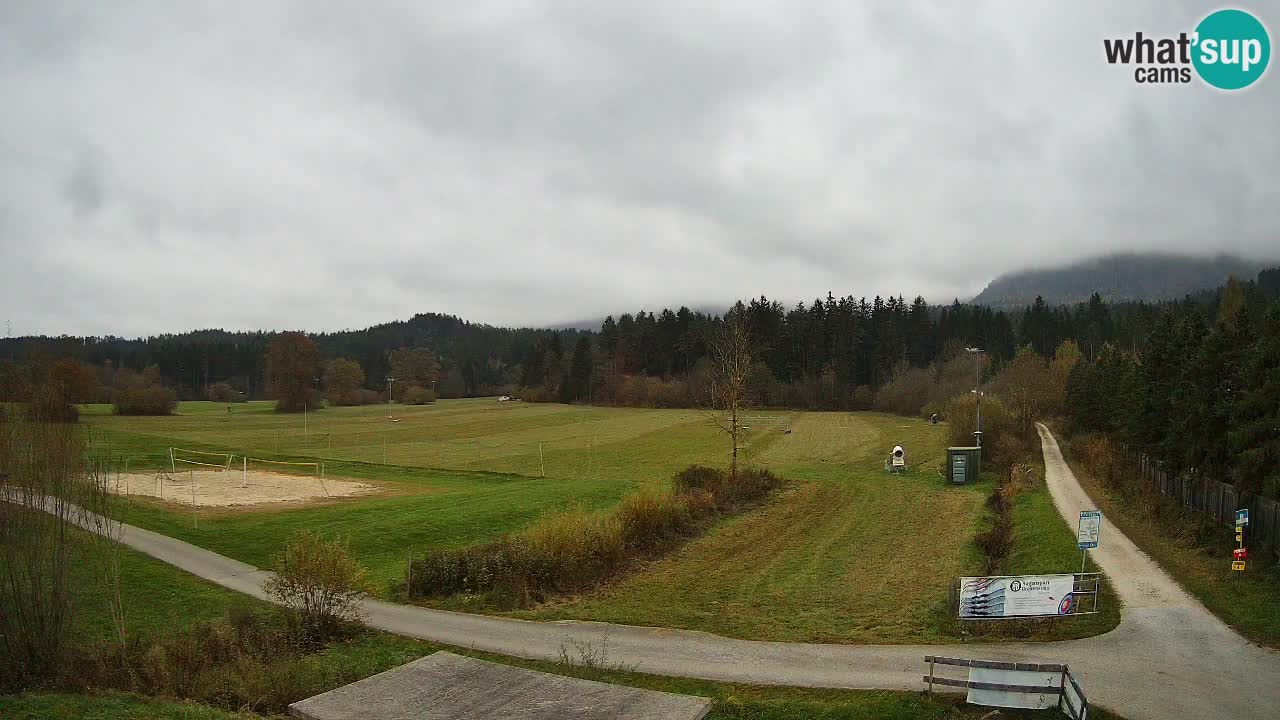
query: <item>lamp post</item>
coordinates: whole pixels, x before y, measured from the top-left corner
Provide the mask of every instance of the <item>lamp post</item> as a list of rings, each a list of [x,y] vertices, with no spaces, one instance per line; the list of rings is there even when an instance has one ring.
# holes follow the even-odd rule
[[[976,347],[966,347],[965,351],[975,356],[975,388],[973,391],[975,395],[976,419],[976,429],[974,433],[977,447],[981,447],[981,402],[980,379],[981,355],[984,351]]]
[[[392,390],[394,379],[393,377],[387,376],[388,388],[388,419],[392,420],[392,405],[393,399]]]

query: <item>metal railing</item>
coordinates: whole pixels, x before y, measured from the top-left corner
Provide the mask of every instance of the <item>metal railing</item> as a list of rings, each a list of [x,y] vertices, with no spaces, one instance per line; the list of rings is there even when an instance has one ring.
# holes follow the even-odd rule
[[[949,590],[949,605],[952,616],[962,621],[973,622],[1012,620],[1036,620],[1048,618],[1063,618],[1078,615],[1087,615],[1100,613],[1098,602],[1102,573],[1098,572],[1071,573],[1074,578],[1072,594],[1073,598],[1071,613],[1056,615],[1024,615],[1008,616],[968,617],[960,615],[961,582],[958,578]],[[1086,610],[1082,608],[1080,596],[1088,596],[1090,607]],[[1014,576],[991,576],[995,577],[1016,577]]]

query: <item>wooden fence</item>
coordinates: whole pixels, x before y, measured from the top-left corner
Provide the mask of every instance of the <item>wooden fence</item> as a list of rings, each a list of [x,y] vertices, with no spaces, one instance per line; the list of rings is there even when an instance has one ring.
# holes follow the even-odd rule
[[[1184,506],[1211,516],[1225,526],[1234,527],[1234,514],[1237,509],[1249,508],[1249,523],[1246,530],[1247,543],[1250,547],[1267,546],[1280,556],[1280,503],[1256,494],[1245,503],[1240,503],[1239,494],[1234,486],[1207,478],[1190,475],[1171,476],[1145,456],[1139,455],[1137,464],[1143,481],[1163,494],[1181,502]]]
[[[1072,720],[1087,720],[1089,705],[1088,700],[1078,682],[1065,664],[1016,663],[932,656],[925,656],[924,660],[928,665],[928,673],[922,677],[930,694],[936,686],[952,687],[967,690],[981,690],[1005,693],[1057,696],[1057,709]],[[951,678],[937,674],[936,665],[964,667],[1048,675],[1056,675],[1056,682],[1051,681],[1046,685],[1030,685],[997,683]],[[1023,704],[1010,705],[1000,704],[1006,707],[1028,707]],[[988,704],[980,701],[970,701],[976,704]]]

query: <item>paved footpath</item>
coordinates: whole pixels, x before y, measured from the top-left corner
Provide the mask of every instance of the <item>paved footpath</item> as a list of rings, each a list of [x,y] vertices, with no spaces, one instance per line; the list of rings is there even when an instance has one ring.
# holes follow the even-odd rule
[[[1126,605],[1119,628],[1102,636],[1059,642],[946,645],[834,645],[736,640],[701,632],[572,621],[536,622],[450,612],[371,600],[363,603],[368,625],[382,630],[441,643],[528,658],[558,660],[562,650],[589,643],[596,649],[607,647],[609,661],[634,665],[639,672],[745,683],[844,688],[920,690],[926,654],[1027,662],[1068,663],[1091,701],[1108,707],[1132,720],[1280,718],[1280,652],[1251,644],[1211,614],[1105,519],[1102,546],[1093,554]],[[129,546],[223,586],[266,600],[260,584],[270,573],[197,547],[134,526],[124,526],[123,541]],[[1074,528],[1079,510],[1095,508],[1063,459],[1053,435],[1039,425],[1049,490],[1060,513]]]

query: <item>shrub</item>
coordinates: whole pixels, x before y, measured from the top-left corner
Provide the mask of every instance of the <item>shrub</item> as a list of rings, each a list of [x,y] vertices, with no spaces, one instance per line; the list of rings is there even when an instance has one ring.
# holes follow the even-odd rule
[[[26,407],[27,419],[38,422],[67,423],[79,422],[79,410],[77,406],[68,402],[63,394],[52,388],[46,387],[37,387],[30,393]]]
[[[595,586],[622,571],[633,558],[658,552],[696,533],[708,518],[761,498],[780,485],[780,480],[767,470],[744,468],[734,483],[723,470],[694,465],[675,475],[671,491],[643,490],[626,496],[612,514],[577,509],[546,515],[525,530],[482,545],[467,548],[433,549],[411,563],[408,593],[411,597],[441,597],[463,593],[491,594],[493,601],[523,603],[542,601],[550,594],[582,591]]]
[[[781,485],[781,480],[767,469],[759,468],[744,468],[739,471],[736,481],[729,482],[722,488],[719,494],[724,496],[723,501],[730,506],[758,502]]]
[[[545,516],[529,528],[521,537],[529,589],[540,598],[550,592],[569,592],[586,589],[610,575],[626,561],[626,542],[622,524],[617,515],[591,512],[580,508]]]
[[[359,619],[360,597],[370,590],[366,572],[351,557],[340,540],[324,540],[317,534],[305,530],[295,534],[273,561],[275,576],[264,582],[264,590],[297,613],[304,629],[314,637],[328,637],[345,623]]]
[[[715,494],[726,481],[727,475],[723,470],[706,466],[694,464],[677,473],[673,479],[673,486],[677,492],[684,493],[695,491],[702,491]]]
[[[225,403],[238,403],[247,401],[245,395],[225,382],[220,382],[212,385],[208,388],[207,396],[210,401]]]
[[[377,391],[365,388],[357,388],[331,394],[326,400],[337,406],[354,406],[374,404],[384,401],[384,397]]]
[[[177,395],[173,389],[156,385],[141,387],[132,387],[115,390],[112,394],[113,410],[116,415],[168,415],[173,413],[177,405]]]
[[[402,400],[405,404],[414,405],[423,405],[433,403],[436,399],[435,393],[430,389],[415,385],[408,388],[404,394]]]
[[[1002,571],[1012,549],[1013,537],[1013,520],[1012,515],[1013,499],[1020,488],[1017,479],[1024,471],[1018,465],[1010,468],[1007,478],[1002,480],[993,490],[986,503],[993,515],[991,527],[976,536],[975,542],[984,555],[985,561],[984,572],[989,575],[997,574]]]
[[[93,461],[85,435],[76,428],[61,424],[30,420],[12,408],[0,405],[0,499],[0,573],[0,693],[21,688],[24,684],[48,679],[63,661],[79,608],[74,600],[72,568],[93,563],[98,558],[91,543],[96,536],[83,537],[72,530],[82,523],[91,524],[84,511],[106,514],[109,510],[109,495]],[[24,508],[42,504],[45,512]]]
[[[650,489],[631,494],[624,498],[616,513],[621,524],[626,547],[633,551],[646,552],[674,541],[692,531],[697,518],[685,497],[673,492],[663,492]]]
[[[730,509],[738,505],[758,501],[780,486],[781,481],[767,469],[755,468],[740,468],[736,481],[727,473],[718,469],[697,465],[692,465],[673,476],[673,486],[678,493],[704,492],[710,495],[713,503],[721,510]]]
[[[115,643],[84,645],[76,649],[64,664],[60,686],[75,691],[110,689],[186,699],[235,711],[285,713],[289,704],[359,677],[360,668],[339,672],[340,678],[330,677],[305,661],[305,653],[310,649],[298,626],[276,612],[255,612],[246,608],[234,608],[221,621],[201,623],[162,638],[134,634],[123,647]]]
[[[530,387],[521,387],[516,396],[522,401],[534,403],[551,403],[558,402],[558,395],[553,391],[542,386]]]
[[[999,451],[1000,447],[1012,448],[1013,444],[1004,438],[1009,435],[1017,436],[1026,446],[1031,446],[1031,441],[1010,415],[1004,404],[996,398],[984,396],[981,406],[982,444],[993,452],[984,455],[985,463],[995,467],[1008,467],[1009,462],[1023,459],[1004,457]],[[974,398],[970,395],[957,395],[947,402],[943,409],[943,415],[949,423],[951,435],[949,441],[955,446],[971,446],[975,442],[973,433],[976,424]]]

